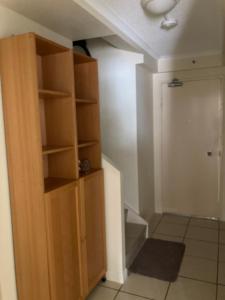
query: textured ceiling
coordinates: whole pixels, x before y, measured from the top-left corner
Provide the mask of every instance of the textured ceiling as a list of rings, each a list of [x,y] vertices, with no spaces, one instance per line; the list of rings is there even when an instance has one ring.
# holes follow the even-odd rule
[[[160,25],[163,17],[155,17],[148,14],[143,10],[140,4],[140,0],[92,0],[93,3],[97,2],[105,6],[116,14],[124,22],[152,48],[153,52],[157,54],[158,57],[169,56],[183,56],[195,54],[204,54],[222,52],[223,47],[224,31],[223,29],[224,25],[222,0],[180,0],[179,4],[168,15],[177,19],[179,23],[177,27],[169,31],[161,30]]]
[[[95,18],[89,14],[83,9],[71,0],[0,0],[0,4],[9,8],[41,24],[66,37],[72,40],[76,40],[92,38],[106,36],[112,34],[112,31]]]
[[[140,5],[141,0],[93,0],[88,1],[93,7],[98,6],[102,7],[111,13],[119,20],[146,44],[147,44],[152,55],[156,58],[165,57],[197,55],[216,53],[222,53],[224,42],[224,13],[222,2],[225,3],[225,0],[181,0],[175,9],[168,15],[177,19],[180,24],[176,27],[169,31],[161,30],[160,25],[163,17],[155,17],[145,12]],[[4,5],[32,19],[62,35],[73,40],[85,39],[112,35],[113,31],[108,28],[95,18],[88,13],[72,0],[0,0],[0,4]]]

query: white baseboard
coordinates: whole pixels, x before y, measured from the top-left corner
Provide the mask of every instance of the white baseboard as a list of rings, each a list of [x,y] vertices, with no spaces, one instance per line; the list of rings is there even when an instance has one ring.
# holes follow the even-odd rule
[[[107,271],[106,276],[107,280],[122,284],[124,284],[125,281],[126,272],[123,272],[125,271],[118,273],[120,272]]]
[[[126,267],[123,272],[124,283],[126,281],[128,276],[128,271]]]

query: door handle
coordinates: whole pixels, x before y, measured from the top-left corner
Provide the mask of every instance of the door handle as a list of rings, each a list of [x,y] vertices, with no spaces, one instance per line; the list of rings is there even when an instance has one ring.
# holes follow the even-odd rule
[[[218,150],[220,151],[214,151],[216,152],[210,151],[208,151],[207,154],[208,157],[216,156],[221,157],[222,155],[222,151]]]

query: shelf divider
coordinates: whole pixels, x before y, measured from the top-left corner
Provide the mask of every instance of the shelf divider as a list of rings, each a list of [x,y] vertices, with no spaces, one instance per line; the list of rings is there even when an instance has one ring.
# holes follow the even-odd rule
[[[39,97],[45,99],[51,99],[64,98],[71,97],[71,94],[69,93],[59,91],[44,89],[39,89]]]
[[[59,146],[53,145],[55,146],[49,145],[47,145],[42,147],[42,151],[43,155],[45,155],[57,153],[67,151],[74,149],[74,146]]]
[[[90,147],[95,145],[99,143],[97,140],[92,140],[88,141],[79,141],[78,143],[78,147],[79,149],[87,147]]]

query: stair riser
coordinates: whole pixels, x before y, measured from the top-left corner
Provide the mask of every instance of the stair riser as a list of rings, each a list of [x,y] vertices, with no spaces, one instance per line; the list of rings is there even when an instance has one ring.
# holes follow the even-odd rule
[[[132,244],[132,249],[126,253],[126,267],[129,268],[132,264],[137,255],[143,246],[146,240],[146,229],[137,239],[133,245]]]

